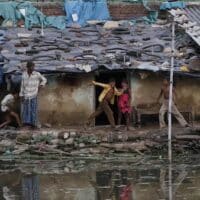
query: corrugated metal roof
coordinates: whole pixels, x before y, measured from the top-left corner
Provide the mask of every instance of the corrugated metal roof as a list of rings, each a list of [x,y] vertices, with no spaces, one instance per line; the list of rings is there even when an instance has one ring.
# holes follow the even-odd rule
[[[178,23],[180,27],[182,27],[189,36],[200,46],[200,37],[199,33],[200,23],[200,6],[199,4],[197,5],[190,5],[183,9],[184,10],[177,9],[173,9],[169,10],[169,12],[174,18],[175,22],[177,22]],[[185,19],[186,17],[186,21],[185,23]]]
[[[199,26],[200,24],[200,5],[191,5],[185,8],[185,10],[187,15],[190,20],[194,22],[194,21],[198,23]]]

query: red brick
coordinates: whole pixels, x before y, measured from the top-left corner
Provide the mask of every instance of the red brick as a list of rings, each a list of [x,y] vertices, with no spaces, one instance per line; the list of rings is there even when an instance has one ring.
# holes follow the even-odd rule
[[[142,4],[125,4],[120,3],[122,4],[109,4],[108,6],[112,19],[116,20],[123,19],[130,19],[136,17],[145,16],[149,13],[148,12],[144,7]],[[62,15],[66,15],[65,10],[64,12],[64,7],[58,4],[59,5],[46,4],[48,5],[43,5],[43,6],[42,10],[44,14],[48,16],[53,15],[57,16]],[[42,9],[40,8],[42,7],[38,6],[39,9]]]

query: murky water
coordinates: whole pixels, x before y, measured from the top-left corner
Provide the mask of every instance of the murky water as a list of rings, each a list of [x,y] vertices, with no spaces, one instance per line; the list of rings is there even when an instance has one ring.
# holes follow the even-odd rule
[[[157,157],[149,158],[132,157],[129,155],[127,156],[112,157],[99,160],[78,159],[63,161],[43,161],[21,162],[6,161],[0,163],[0,200],[75,200],[161,200],[168,199],[168,180],[169,167],[166,160]],[[185,158],[178,157],[172,166],[172,189],[173,199],[182,200],[200,200],[200,156],[193,157],[189,156]]]

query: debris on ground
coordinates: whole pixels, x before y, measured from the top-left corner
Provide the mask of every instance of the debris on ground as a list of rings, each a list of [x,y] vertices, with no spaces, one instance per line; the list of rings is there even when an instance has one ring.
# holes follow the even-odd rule
[[[34,131],[31,133],[27,131],[5,130],[0,130],[0,155],[22,155],[27,154],[31,155],[48,156],[58,155],[59,157],[89,155],[99,155],[111,153],[133,153],[141,155],[150,154],[162,155],[162,153],[167,151],[167,142],[168,140],[167,129],[160,130],[160,129],[141,130],[123,131],[113,131],[108,128],[102,131],[95,128],[87,131],[84,131],[80,129],[66,130],[52,130],[46,129]],[[196,153],[200,153],[200,127],[194,128],[173,128],[172,145],[173,151],[180,153],[189,152]]]

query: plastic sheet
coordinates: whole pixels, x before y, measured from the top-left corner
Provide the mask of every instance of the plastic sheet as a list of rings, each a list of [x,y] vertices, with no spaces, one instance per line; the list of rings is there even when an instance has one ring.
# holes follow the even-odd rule
[[[97,1],[99,0],[84,0],[86,1],[81,0],[77,0],[75,1],[66,1],[65,4],[65,8],[67,16],[67,25],[70,26],[75,23],[76,24],[80,24],[78,25],[82,26],[86,25],[88,20],[108,20],[110,17],[109,12],[107,6],[107,4],[105,0]]]
[[[48,17],[46,16],[40,11],[36,8],[29,2],[21,2],[23,3],[15,2],[1,2],[0,5],[0,17],[1,15],[4,19],[4,23],[8,21],[12,21],[16,26],[17,21],[23,19],[24,19],[26,28],[30,28],[34,25],[39,25],[50,26],[60,29],[64,29],[65,27],[65,16],[52,16]]]
[[[186,6],[185,2],[178,1],[176,2],[163,2],[160,7],[161,10],[165,10],[170,9],[178,8],[182,9],[186,7]]]

